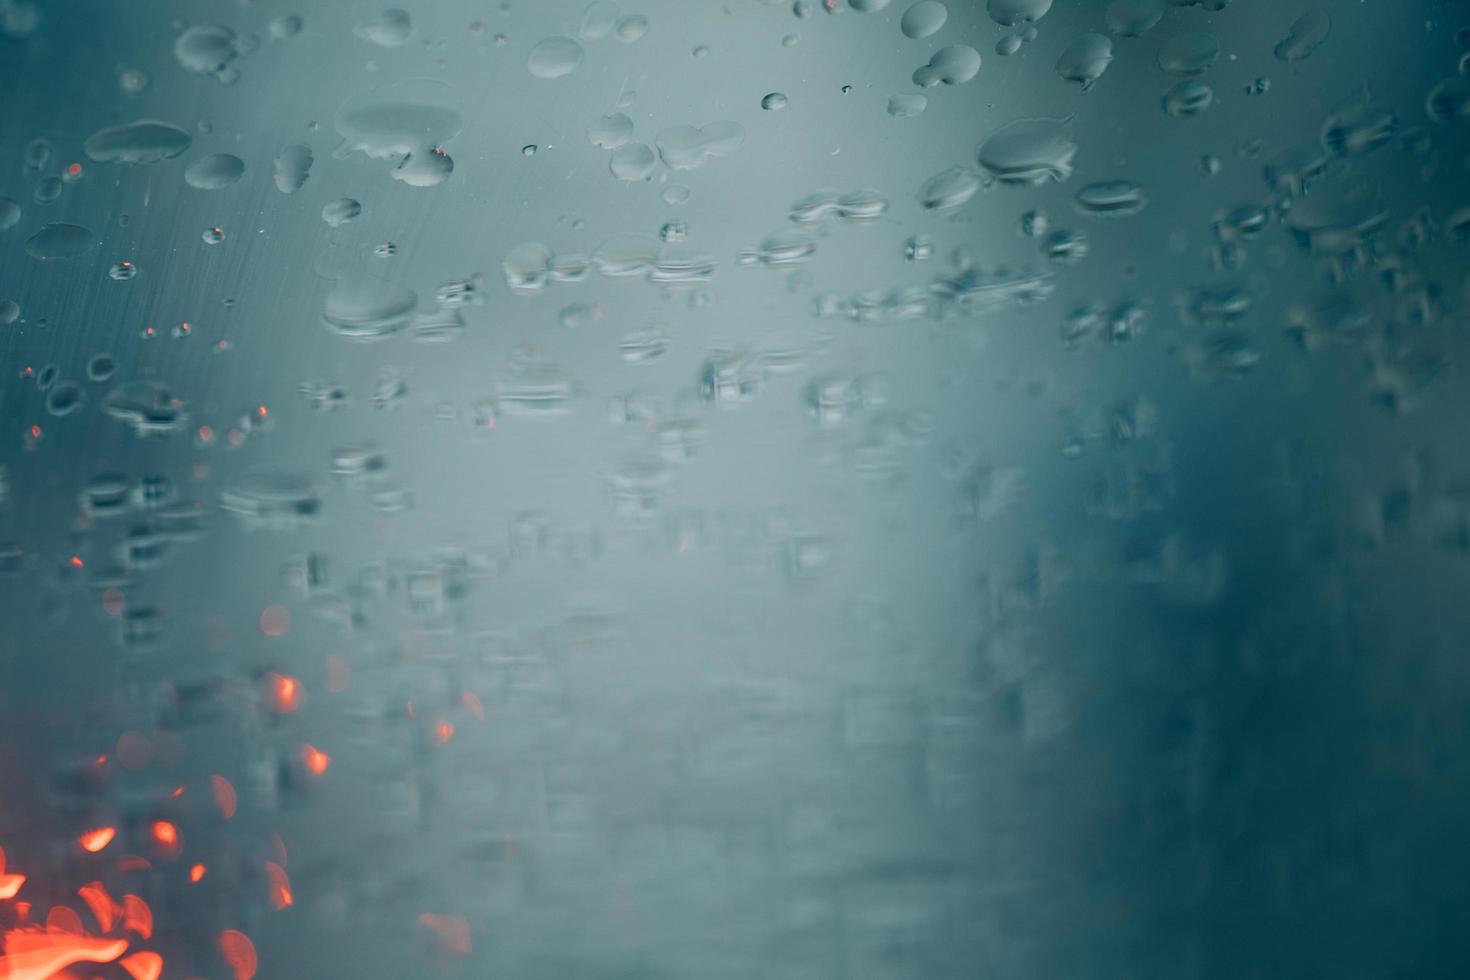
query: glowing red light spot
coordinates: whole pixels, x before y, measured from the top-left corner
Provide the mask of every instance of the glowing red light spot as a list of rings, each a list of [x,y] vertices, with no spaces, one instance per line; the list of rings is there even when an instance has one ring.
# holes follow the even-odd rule
[[[0,900],[8,900],[14,898],[27,879],[25,875],[16,873],[0,874]]]
[[[171,822],[160,820],[153,823],[151,827],[151,835],[159,849],[167,856],[175,856],[182,848],[181,836],[177,827]]]
[[[80,164],[76,162],[74,162],[67,166],[66,171],[67,174],[74,177],[80,175],[82,168]]]
[[[438,741],[442,744],[446,743],[453,737],[455,730],[454,725],[447,721],[440,721],[436,727],[435,735]]]
[[[116,831],[113,826],[104,826],[84,832],[78,839],[80,846],[89,853],[96,853],[101,851],[109,845],[115,837]]]
[[[310,744],[301,746],[301,758],[305,767],[314,775],[321,775],[326,771],[331,762],[330,756]]]
[[[220,933],[218,942],[223,958],[234,972],[236,980],[250,980],[254,977],[258,964],[258,960],[255,948],[248,936],[238,930],[228,929]]]
[[[208,444],[212,442],[215,434],[213,428],[207,425],[201,425],[198,430],[198,438],[201,443]]]
[[[121,910],[100,881],[93,881],[81,887],[77,892],[87,905],[102,932],[108,932],[112,930],[117,915]]]
[[[81,569],[84,565],[83,559],[80,556],[74,555],[69,558],[68,561],[71,567]]]
[[[46,928],[48,932],[75,936],[79,937],[85,935],[85,929],[79,914],[68,906],[62,905],[55,905],[48,912],[46,920]]]
[[[265,679],[267,704],[268,709],[276,714],[288,714],[296,711],[300,707],[302,690],[300,683],[295,677],[268,672]]]
[[[189,875],[189,879],[191,883],[198,883],[205,875],[207,871],[207,867],[202,863],[196,863],[190,868]]]
[[[123,900],[123,919],[125,929],[138,935],[145,940],[151,938],[153,931],[153,915],[147,902],[135,894],[125,894]]]
[[[294,902],[289,879],[284,869],[279,865],[273,862],[266,862],[264,866],[267,876],[269,889],[268,896],[272,908],[278,911],[291,906]]]
[[[139,951],[125,957],[119,961],[119,965],[124,969],[136,980],[158,980],[162,972],[163,966],[163,959],[160,954],[150,951]]]
[[[43,432],[39,425],[32,425],[30,429],[30,434],[32,438],[39,438]]]
[[[107,963],[117,959],[127,950],[128,942],[124,939],[107,939],[16,929],[4,934],[4,955],[0,955],[0,976],[13,980],[48,980],[66,975],[62,972],[77,962]]]

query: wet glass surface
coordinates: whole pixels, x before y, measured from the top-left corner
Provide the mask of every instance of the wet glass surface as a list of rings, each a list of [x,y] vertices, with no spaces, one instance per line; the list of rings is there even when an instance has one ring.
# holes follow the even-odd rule
[[[1470,387],[1470,11],[1461,3],[1213,0],[565,0],[433,3],[0,0],[0,978],[349,978],[1460,978],[1467,970],[1470,640]]]

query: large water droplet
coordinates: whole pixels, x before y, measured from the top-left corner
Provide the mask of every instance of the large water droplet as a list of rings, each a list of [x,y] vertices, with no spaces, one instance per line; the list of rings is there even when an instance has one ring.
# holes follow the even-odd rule
[[[61,260],[77,257],[91,251],[99,244],[97,236],[89,229],[75,224],[58,223],[45,225],[26,242],[26,252],[34,258],[42,260]]]
[[[1075,38],[1059,58],[1056,69],[1061,78],[1081,85],[1083,92],[1088,91],[1107,68],[1113,59],[1112,44],[1109,38],[1101,34],[1087,33]]]
[[[1025,22],[1034,22],[1044,16],[1051,8],[1052,0],[989,0],[987,10],[993,20],[1003,26],[1011,26]]]
[[[410,15],[405,10],[391,8],[382,11],[355,26],[353,31],[356,36],[373,44],[384,47],[396,47],[406,44],[414,34]]]
[[[401,329],[409,323],[417,302],[415,291],[404,286],[371,276],[360,275],[338,280],[324,299],[322,321],[336,333],[355,340],[366,341],[381,339]]]
[[[324,221],[332,227],[338,227],[349,222],[359,216],[362,210],[361,204],[354,199],[344,197],[324,205],[321,213]]]
[[[946,22],[948,13],[946,6],[938,0],[920,0],[907,9],[901,19],[900,27],[903,34],[910,39],[921,39],[926,38],[938,32]]]
[[[1328,38],[1331,28],[1331,22],[1329,16],[1321,10],[1311,10],[1300,17],[1291,25],[1286,36],[1275,46],[1274,53],[1279,60],[1289,63],[1298,62],[1308,57]]]
[[[188,132],[171,124],[154,120],[141,120],[136,122],[105,128],[96,132],[85,141],[83,149],[87,156],[95,162],[104,163],[115,162],[137,164],[147,164],[179,156],[188,149],[192,141]]]
[[[981,66],[981,57],[975,49],[966,45],[952,45],[941,49],[932,56],[927,64],[915,70],[912,76],[913,83],[922,88],[929,88],[939,84],[954,85],[966,82],[975,77]]]
[[[634,181],[647,179],[653,173],[657,160],[653,150],[645,144],[636,142],[623,145],[612,154],[609,165],[610,170],[614,176],[621,180]]]
[[[203,190],[215,190],[230,186],[242,178],[245,170],[245,164],[238,156],[226,153],[216,153],[193,161],[186,169],[184,175],[185,180],[190,186]]]
[[[1105,18],[1108,29],[1118,37],[1136,37],[1142,35],[1156,25],[1162,18],[1165,11],[1165,0],[1112,0],[1105,13]]]
[[[284,147],[277,156],[274,163],[274,183],[280,192],[290,194],[301,188],[308,177],[314,159],[310,147],[297,144]]]
[[[544,79],[556,79],[570,74],[578,68],[584,57],[583,49],[573,38],[562,36],[554,36],[544,39],[535,45],[528,56],[527,67],[532,76]]]
[[[982,143],[977,154],[978,163],[999,182],[1013,184],[1037,184],[1048,180],[1063,181],[1070,176],[1077,147],[1072,140],[1070,118],[1035,117],[1016,120],[1003,126]]]

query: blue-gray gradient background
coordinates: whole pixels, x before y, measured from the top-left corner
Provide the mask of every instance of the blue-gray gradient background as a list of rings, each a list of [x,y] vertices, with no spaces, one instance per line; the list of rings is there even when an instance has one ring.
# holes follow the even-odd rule
[[[1110,30],[1105,0],[1057,0],[1011,56],[983,0],[953,0],[937,34],[906,38],[901,0],[868,11],[755,0],[624,0],[620,16],[646,17],[589,40],[576,70],[551,80],[526,68],[537,41],[580,34],[583,0],[405,3],[412,34],[387,47],[361,30],[382,8],[355,0],[2,0],[0,21],[0,190],[21,212],[0,238],[0,299],[16,303],[0,344],[0,842],[38,914],[93,879],[150,901],[167,977],[229,977],[215,939],[226,928],[252,936],[264,978],[1285,978],[1465,977],[1470,969],[1470,453],[1466,453],[1470,106],[1462,74],[1470,8],[1441,0],[1170,3],[1142,37],[1112,37],[1112,61],[1086,92],[1057,63],[1077,35]],[[448,179],[427,188],[392,179],[398,161],[339,151],[338,110],[402,83],[440,92],[461,117]],[[1012,119],[1070,116],[1074,173],[1026,187],[990,182],[958,207],[925,210],[920,188],[950,167],[981,178],[976,147]],[[428,317],[445,283],[473,283],[457,337],[421,344],[426,319],[363,343],[323,323],[329,292],[366,275]],[[618,111],[649,148],[670,127],[739,123],[741,145],[688,171],[655,162],[646,180],[618,180],[588,129]],[[512,290],[502,264],[522,244],[593,256],[609,241],[618,252],[714,269],[693,284],[604,274]],[[1193,31],[1216,38],[1211,105],[1192,119],[1167,114],[1160,50]],[[82,145],[98,129],[139,119],[168,121],[193,138],[181,155],[146,164],[93,161]],[[189,415],[172,431],[145,436],[107,410],[109,393],[133,381],[165,385]],[[263,527],[221,506],[265,473],[275,489],[310,486],[320,513]],[[886,111],[936,50],[964,43],[984,59],[974,79],[932,87],[918,116]],[[182,66],[174,42],[197,24],[229,27],[242,50],[219,79]],[[791,205],[821,189],[882,195],[877,219],[793,223]],[[1137,214],[1086,214],[1073,200],[1085,184],[1134,180],[1148,201]],[[1080,262],[1056,262],[1020,226],[1030,210],[1090,241]],[[95,247],[73,258],[36,259],[26,245],[45,224],[82,225]],[[1326,41],[1292,63],[1272,53],[1309,9],[1331,18]],[[212,152],[243,160],[244,177],[220,190],[192,187],[184,170]],[[742,263],[772,233],[807,235],[806,261]],[[273,179],[281,149],[299,143],[314,155],[305,184],[284,194]],[[306,693],[294,714],[272,714],[266,671],[297,677]],[[273,911],[264,863],[280,859],[283,843],[295,904]],[[154,820],[176,822],[185,846],[173,861],[149,849]],[[237,787],[240,812],[225,822],[209,795],[215,773]],[[465,920],[469,952],[420,921],[424,913]],[[99,824],[120,828],[107,852],[85,855],[75,836]],[[666,351],[640,363],[618,349],[635,331]],[[334,229],[321,208],[347,196],[362,214]],[[381,454],[354,474],[333,459],[365,446]],[[1030,299],[985,284],[1042,276]],[[305,743],[332,757],[319,777],[300,764]],[[111,379],[88,380],[90,358],[114,357]],[[108,514],[83,492],[132,494]],[[149,855],[153,870],[122,870],[123,854]]]

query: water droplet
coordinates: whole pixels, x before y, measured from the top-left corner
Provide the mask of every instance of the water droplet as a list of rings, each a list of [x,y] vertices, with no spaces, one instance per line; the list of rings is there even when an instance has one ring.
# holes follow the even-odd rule
[[[29,169],[39,171],[45,169],[51,159],[52,149],[50,142],[42,137],[30,141],[25,145],[23,157],[25,166]]]
[[[534,156],[538,151],[538,147],[534,144],[528,144],[522,147],[521,152],[523,156],[530,157]]]
[[[685,125],[676,126],[660,132],[656,138],[659,156],[667,166],[675,170],[691,170],[712,159],[727,155],[744,143],[745,131],[737,122],[719,121],[701,128]]]
[[[799,44],[801,37],[799,33],[790,33],[782,37],[781,43],[783,48],[793,48]]]
[[[652,175],[657,159],[653,150],[645,144],[634,142],[619,147],[611,156],[609,166],[611,173],[619,179],[629,181],[646,180]]]
[[[1181,76],[1190,76],[1200,74],[1212,67],[1219,57],[1219,43],[1214,35],[1206,32],[1190,32],[1171,37],[1160,47],[1157,60],[1161,69],[1170,74]]]
[[[975,196],[981,185],[980,176],[972,170],[959,167],[953,167],[939,173],[928,179],[921,188],[919,194],[920,203],[926,210],[948,210],[962,206]]]
[[[1112,0],[1106,11],[1105,18],[1108,29],[1117,36],[1127,38],[1141,36],[1157,24],[1163,17],[1165,10],[1164,0]]]
[[[926,38],[938,32],[946,22],[948,13],[946,6],[938,0],[920,0],[908,8],[900,20],[901,32],[910,39],[921,39]]]
[[[359,150],[372,159],[393,160],[396,164],[391,176],[412,186],[430,186],[446,179],[454,165],[441,146],[460,133],[462,122],[460,114],[453,107],[452,90],[444,83],[427,79],[414,79],[384,86],[348,100],[335,115],[334,124],[345,143],[335,156]]]
[[[357,275],[336,282],[325,298],[322,315],[323,323],[338,334],[354,340],[369,341],[384,338],[408,325],[417,304],[417,297],[414,291],[404,286],[371,276]]]
[[[1175,84],[1166,93],[1162,101],[1164,111],[1169,115],[1176,118],[1190,118],[1202,112],[1212,104],[1214,94],[1210,86],[1196,79],[1188,79]]]
[[[21,310],[19,305],[14,299],[8,298],[0,299],[0,325],[8,326],[16,322],[19,318]]]
[[[617,25],[615,33],[618,40],[625,43],[633,43],[641,39],[647,32],[649,28],[649,21],[641,15],[631,15],[621,19]]]
[[[1042,254],[1052,261],[1062,264],[1073,264],[1085,258],[1091,248],[1089,238],[1084,232],[1062,229],[1043,237],[1041,248]]]
[[[927,108],[928,100],[925,95],[918,93],[905,93],[891,96],[887,105],[887,113],[891,116],[897,118],[909,118],[919,115]]]
[[[686,203],[690,197],[690,189],[684,186],[675,184],[677,185],[670,185],[663,190],[662,198],[665,203],[670,206],[677,206]]]
[[[1035,117],[1016,120],[1003,126],[982,143],[977,154],[978,163],[999,182],[1010,184],[1036,184],[1048,181],[1062,181],[1070,177],[1077,147],[1072,140],[1070,118]]]
[[[125,281],[133,279],[137,274],[137,268],[131,261],[125,261],[114,264],[109,270],[109,277],[114,280],[119,281]]]
[[[932,56],[927,64],[915,70],[912,77],[913,83],[922,88],[929,88],[939,84],[952,85],[961,84],[974,78],[981,66],[981,57],[975,49],[966,45],[952,45],[941,49]]]
[[[131,95],[139,94],[147,89],[151,78],[145,73],[135,69],[126,69],[119,74],[119,88],[124,94]]]
[[[293,193],[304,185],[314,161],[310,147],[304,145],[296,144],[284,147],[278,154],[274,162],[274,182],[278,190],[287,194]]]
[[[1302,15],[1291,25],[1286,36],[1275,46],[1274,53],[1277,59],[1287,63],[1294,63],[1304,60],[1326,41],[1330,33],[1331,23],[1329,16],[1323,11],[1313,9]]]
[[[156,382],[138,381],[122,385],[112,390],[103,402],[102,409],[106,415],[129,426],[139,438],[167,435],[178,430],[187,423],[188,417],[182,402],[174,396],[167,387]]]
[[[933,257],[935,247],[932,239],[923,235],[915,235],[906,240],[904,244],[904,257],[907,262],[919,262],[928,260]]]
[[[81,387],[73,382],[62,382],[54,387],[48,394],[46,401],[46,410],[50,415],[61,417],[70,415],[80,410],[84,401]]]
[[[374,247],[373,253],[376,257],[383,258],[389,258],[393,256],[397,253],[397,247],[394,242],[388,241],[380,244]]]
[[[18,203],[12,198],[5,196],[0,196],[0,232],[8,231],[18,223],[22,215],[22,211]]]
[[[1098,78],[1104,73],[1113,58],[1111,40],[1102,34],[1086,33],[1076,37],[1059,58],[1056,69],[1060,77],[1064,80],[1080,84],[1084,92],[1089,91]]]
[[[611,0],[595,0],[584,11],[580,24],[578,34],[584,40],[593,41],[605,38],[614,30],[621,12],[617,4]]]
[[[86,367],[86,374],[90,381],[100,383],[111,379],[116,370],[116,361],[111,355],[104,353],[99,353],[92,356],[88,361]]]
[[[197,159],[186,168],[184,176],[186,183],[195,188],[203,190],[215,190],[230,186],[242,178],[245,171],[245,164],[238,156],[226,153],[217,153]]]
[[[92,251],[99,243],[96,235],[88,228],[74,224],[59,223],[45,225],[26,242],[26,251],[31,257],[41,260],[61,260],[78,257]]]
[[[778,92],[773,92],[768,94],[762,98],[761,103],[762,109],[770,111],[785,109],[788,103],[787,97],[783,94]]]
[[[1014,54],[1019,51],[1023,43],[1021,38],[1017,35],[1009,35],[1001,37],[996,43],[995,52],[1001,56],[1009,56]]]
[[[605,149],[616,149],[626,143],[632,136],[634,129],[633,121],[626,114],[616,113],[602,116],[589,128],[588,137],[591,143]]]
[[[277,469],[260,469],[248,473],[220,494],[221,508],[233,514],[249,527],[277,531],[298,530],[318,517],[321,510],[321,501],[311,481],[299,474]]]
[[[708,57],[710,50],[706,45],[699,45],[692,49],[692,56],[697,59],[702,59]]]
[[[217,25],[198,25],[187,29],[175,40],[174,53],[179,63],[190,72],[210,74],[222,83],[229,84],[235,80],[237,73],[232,64],[249,44],[238,40],[234,32],[228,28]]]
[[[619,340],[619,356],[625,362],[631,364],[649,364],[663,357],[672,345],[672,338],[664,331],[655,327],[628,332]]]
[[[583,49],[574,39],[563,36],[554,36],[544,39],[535,45],[528,56],[527,67],[532,76],[544,79],[556,79],[570,74],[578,68],[584,57]]]
[[[1128,180],[1113,180],[1090,183],[1079,189],[1075,197],[1076,207],[1085,213],[1097,215],[1122,216],[1136,214],[1146,206],[1147,199],[1140,184]]]
[[[270,20],[268,30],[273,40],[284,40],[296,37],[300,34],[304,26],[303,18],[298,15],[281,15]]]
[[[1470,119],[1470,75],[1461,74],[1441,81],[1432,88],[1426,97],[1426,112],[1430,119],[1438,123],[1462,122]]]
[[[404,10],[394,8],[386,9],[355,26],[353,30],[357,37],[376,45],[388,48],[402,46],[410,40],[413,34],[413,28],[410,15]]]
[[[38,181],[33,191],[33,197],[36,203],[41,204],[51,203],[59,199],[64,189],[64,184],[60,178],[52,176]]]
[[[202,239],[206,244],[213,245],[218,244],[224,240],[225,234],[222,228],[218,226],[214,226],[205,230],[202,235]]]
[[[1043,17],[1049,11],[1053,0],[989,0],[987,10],[993,20],[1003,26],[1011,26],[1021,23],[1033,22]]]
[[[331,227],[339,227],[357,218],[362,213],[362,205],[355,199],[344,197],[323,206],[321,213],[323,220]]]
[[[83,148],[87,157],[98,163],[116,163],[148,164],[179,156],[190,147],[192,139],[186,131],[171,124],[154,120],[141,120],[136,122],[105,128],[96,132],[85,141]]]

